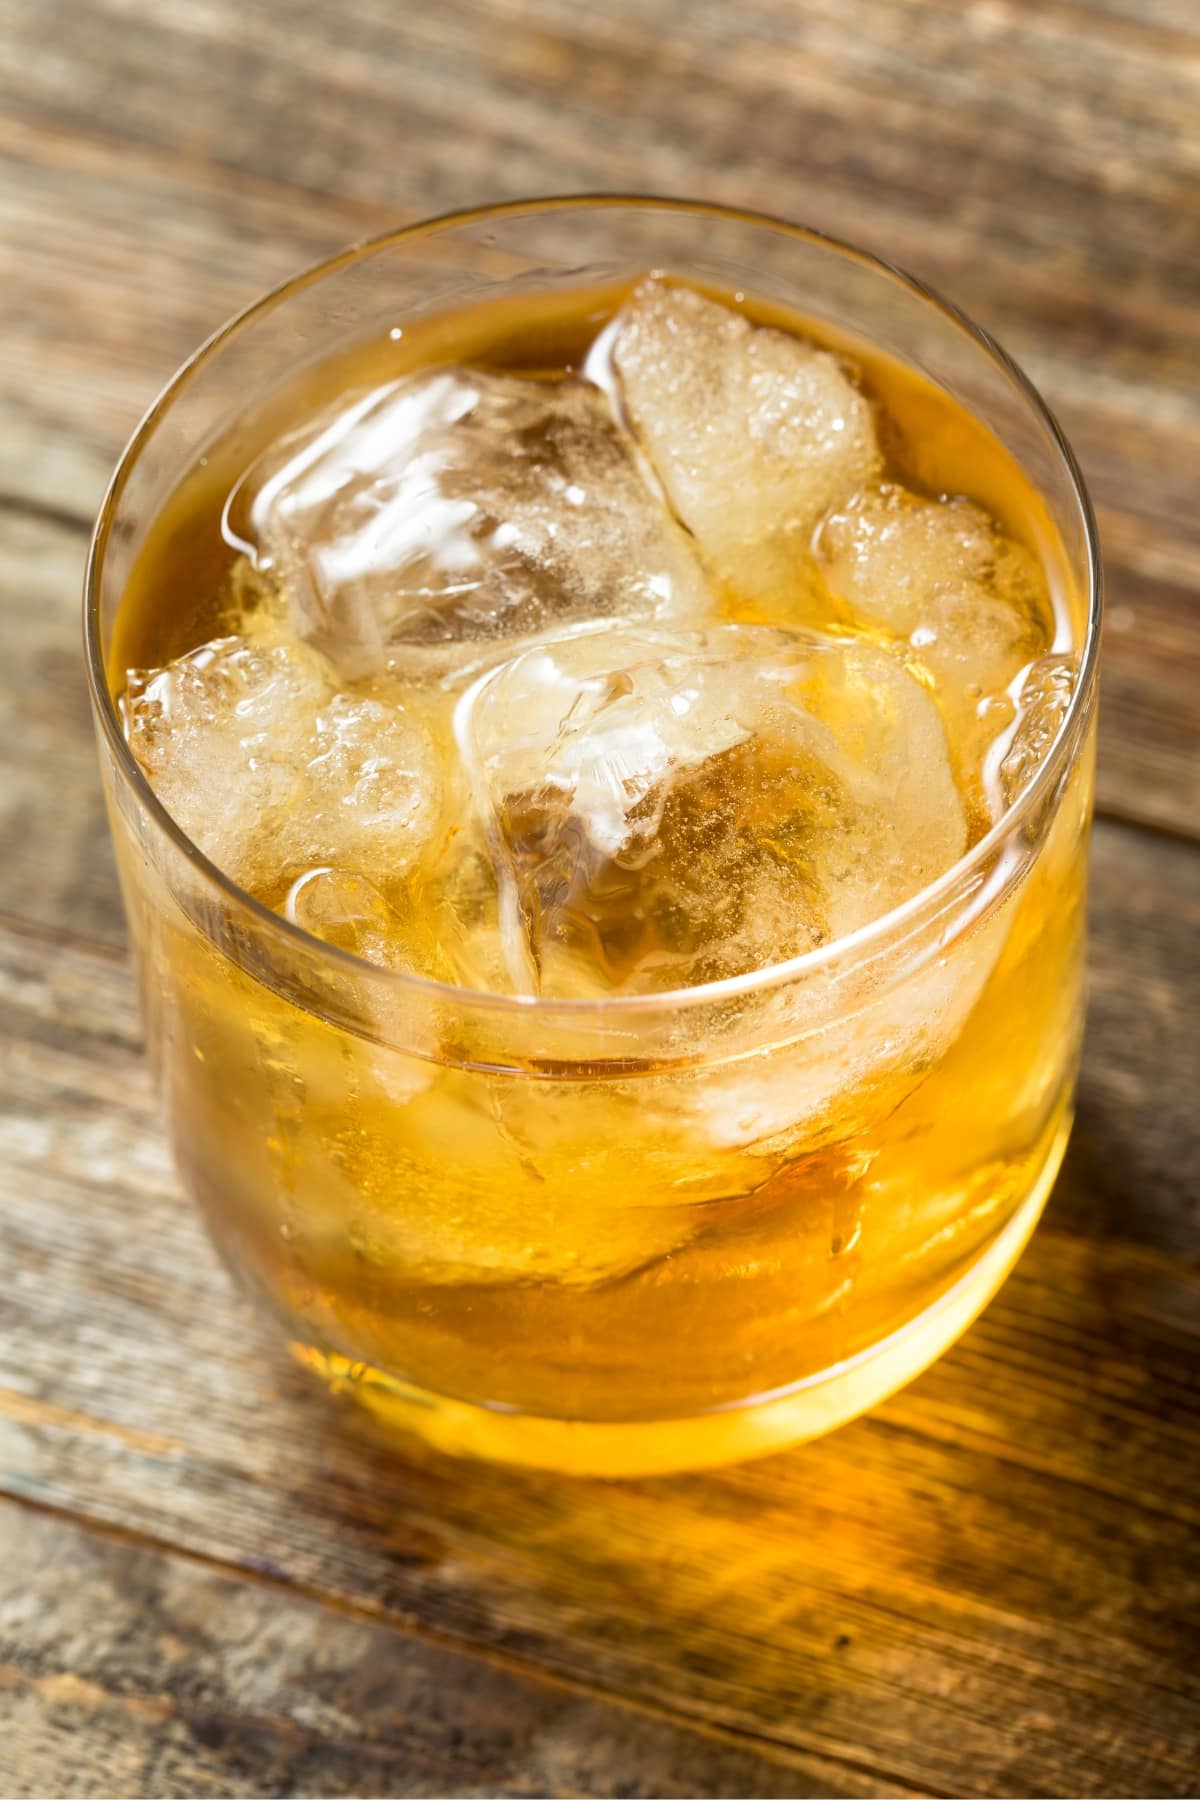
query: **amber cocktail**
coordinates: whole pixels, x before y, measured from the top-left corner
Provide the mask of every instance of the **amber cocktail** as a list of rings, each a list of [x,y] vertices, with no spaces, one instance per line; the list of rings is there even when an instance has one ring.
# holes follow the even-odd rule
[[[1098,595],[1090,516],[1069,451],[1031,388],[960,315],[893,270],[809,232],[708,207],[607,200],[547,203],[454,217],[355,250],[272,296],[214,340],[168,389],[128,450],[102,514],[89,575],[89,636],[105,773],[153,1055],[179,1169],[221,1250],[320,1377],[447,1450],[615,1475],[719,1462],[826,1431],[908,1380],[967,1326],[1020,1254],[1064,1151],[1078,1053]]]

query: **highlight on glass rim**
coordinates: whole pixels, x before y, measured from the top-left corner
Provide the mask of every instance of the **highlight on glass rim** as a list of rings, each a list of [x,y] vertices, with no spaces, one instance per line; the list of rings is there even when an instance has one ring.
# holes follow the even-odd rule
[[[1055,425],[1015,368],[951,306],[864,253],[770,219],[685,203],[579,199],[461,214],[355,249],[279,291],[215,339],[169,388],[127,452],[98,527],[88,594],[102,756],[154,1067],[180,1172],[223,1255],[318,1378],[443,1450],[588,1474],[656,1473],[753,1456],[833,1428],[909,1380],[968,1326],[1014,1264],[1045,1202],[1069,1131],[1079,1040],[1097,603],[1088,506]]]

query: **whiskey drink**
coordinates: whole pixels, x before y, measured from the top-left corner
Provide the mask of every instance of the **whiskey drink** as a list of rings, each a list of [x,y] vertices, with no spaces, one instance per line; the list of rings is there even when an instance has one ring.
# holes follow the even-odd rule
[[[139,955],[147,1020],[178,1164],[228,1260],[282,1321],[296,1353],[325,1379],[446,1448],[607,1474],[673,1468],[749,1454],[829,1428],[904,1381],[962,1329],[1002,1279],[1036,1220],[1065,1144],[1079,1040],[1090,743],[1083,701],[1088,620],[1081,574],[1039,483],[986,424],[936,382],[839,324],[669,266],[490,285],[314,357],[211,433],[155,502],[115,604],[105,663],[133,796],[131,757],[174,829],[156,838],[117,791],[116,842]]]

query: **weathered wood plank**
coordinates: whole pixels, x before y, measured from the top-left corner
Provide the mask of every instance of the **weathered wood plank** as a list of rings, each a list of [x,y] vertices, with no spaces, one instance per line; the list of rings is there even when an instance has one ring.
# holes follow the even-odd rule
[[[1099,797],[1112,814],[1200,836],[1200,382],[1200,24],[1191,0],[837,1],[611,0],[444,0],[435,10],[297,0],[286,20],[235,1],[0,0],[0,494],[17,505],[0,519],[0,909],[26,925],[0,938],[0,1489],[146,1539],[141,1550],[0,1510],[5,1576],[0,1638],[20,1639],[19,1666],[0,1657],[0,1787],[39,1791],[531,1791],[1187,1793],[1198,1765],[1196,1681],[1200,1144],[1196,1132],[1200,856],[1111,826],[1097,832],[1092,1014],[1078,1129],[1045,1223],[1006,1290],[956,1350],[880,1413],[819,1446],[717,1476],[605,1489],[455,1466],[388,1447],[309,1391],[228,1286],[176,1191],[147,1094],[123,964],[98,946],[122,934],[77,657],[82,534],[122,441],[162,380],[210,329],[263,288],[348,240],[439,208],[534,191],[619,187],[697,193],[807,219],[917,269],[995,329],[1044,389],[1075,442],[1098,505],[1110,579]],[[641,1694],[718,1736],[609,1703],[605,1693]],[[220,1568],[189,1567],[154,1547],[183,1545]]]
[[[51,520],[29,518],[0,509],[0,912],[115,943],[123,941],[123,920],[101,789],[82,662],[80,627],[82,576],[87,540],[84,532]]]
[[[676,1712],[834,1763],[866,1786],[986,1794],[1188,1793],[1194,1782],[1200,1697],[1194,1661],[1200,1426],[1195,1050],[1200,1009],[1198,852],[1108,825],[1096,837],[1092,1021],[1076,1140],[1048,1215],[1012,1280],[964,1341],[901,1397],[824,1443],[724,1474],[609,1487],[465,1467],[381,1444],[362,1421],[309,1392],[227,1284],[174,1186],[140,1066],[127,975],[119,959],[10,932],[0,937],[2,1255],[13,1275],[0,1292],[0,1485],[9,1493],[139,1532],[367,1614],[501,1653],[604,1691],[652,1695]]]
[[[292,10],[289,34],[231,0],[209,7],[97,4],[80,17],[70,0],[49,0],[36,17],[18,6],[11,28],[10,109],[16,119],[167,151],[180,177],[230,187],[229,171],[291,193],[295,232],[311,205],[426,212],[496,194],[633,184],[664,192],[701,185],[719,197],[803,215],[826,227],[867,236],[900,262],[919,261],[930,278],[957,278],[959,295],[999,329],[1025,324],[1068,385],[1073,372],[1120,386],[1135,413],[1139,385],[1194,416],[1196,143],[1190,127],[1199,90],[1194,19],[1189,56],[1151,31],[1114,38],[1042,7],[944,9],[861,0],[852,14],[832,0],[797,11],[783,0],[761,0],[736,10],[661,0],[650,17],[630,0],[589,14],[558,0],[458,1],[421,17],[360,2],[332,16],[313,0]],[[235,232],[225,236],[226,255],[272,254]],[[189,233],[163,221],[166,242],[183,248]],[[1013,205],[1035,180],[1039,205]],[[141,258],[160,253],[140,233]]]
[[[7,1504],[0,1508],[0,1555],[10,1575],[0,1610],[0,1788],[7,1796],[126,1794],[216,1795],[673,1794],[864,1794],[872,1789],[815,1760],[775,1759],[619,1705],[552,1685],[284,1593]]]
[[[0,340],[0,493],[66,512],[90,525],[118,453],[152,398],[182,360],[224,320],[263,290],[341,245],[397,222],[392,209],[321,200],[269,181],[242,178],[177,149],[163,153],[87,135],[65,137],[54,124],[26,125],[10,114],[0,118],[0,239],[21,280],[4,290],[5,328]]]

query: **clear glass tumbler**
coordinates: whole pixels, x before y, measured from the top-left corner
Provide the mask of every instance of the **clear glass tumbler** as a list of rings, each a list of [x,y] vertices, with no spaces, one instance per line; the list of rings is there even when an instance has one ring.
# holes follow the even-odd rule
[[[985,334],[922,285],[863,253],[796,226],[702,204],[596,197],[513,205],[435,220],[354,248],[271,294],[218,334],[170,383],[126,449],[99,518],[86,579],[86,640],[103,770],[153,1061],[179,1172],[228,1264],[277,1318],[297,1355],[326,1382],[449,1451],[609,1476],[731,1461],[830,1430],[910,1379],[966,1328],[1014,1264],[1046,1200],[1069,1130],[1081,1027],[1087,838],[1091,807],[1099,585],[1095,533],[1078,470],[1057,426],[1028,382]],[[850,938],[750,975],[668,995],[568,1002],[485,995],[370,967],[268,912],[206,860],[161,808],[123,741],[109,660],[115,619],[140,548],[185,475],[241,415],[264,412],[307,369],[408,319],[483,297],[625,278],[650,266],[797,311],[919,370],[983,423],[1033,482],[1065,576],[1081,670],[1066,718],[1031,785],[961,861],[913,899]]]

